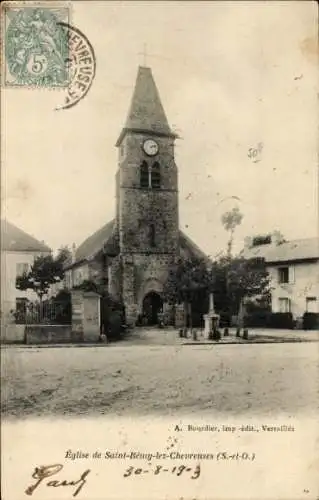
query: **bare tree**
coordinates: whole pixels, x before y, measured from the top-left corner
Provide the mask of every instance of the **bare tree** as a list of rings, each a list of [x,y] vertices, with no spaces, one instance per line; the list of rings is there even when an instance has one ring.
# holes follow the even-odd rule
[[[229,232],[229,239],[227,245],[227,255],[228,259],[231,259],[232,253],[234,234],[236,227],[240,225],[243,219],[243,215],[240,211],[238,207],[234,207],[231,211],[228,211],[223,214],[221,218],[222,223],[226,231]]]

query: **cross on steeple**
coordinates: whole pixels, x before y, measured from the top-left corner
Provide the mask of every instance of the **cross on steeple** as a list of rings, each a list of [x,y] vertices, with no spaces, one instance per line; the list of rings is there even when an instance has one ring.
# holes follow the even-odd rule
[[[145,42],[143,45],[143,52],[138,54],[141,55],[143,56],[143,66],[146,67],[147,65],[147,46]]]

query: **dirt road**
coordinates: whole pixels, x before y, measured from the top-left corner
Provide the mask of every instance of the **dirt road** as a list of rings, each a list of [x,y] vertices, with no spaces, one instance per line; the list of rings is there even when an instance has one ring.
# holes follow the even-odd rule
[[[113,414],[128,416],[156,413],[165,415],[198,413],[203,416],[226,414],[239,415],[243,413],[252,415],[278,413],[293,415],[318,410],[318,343],[288,344],[201,346],[135,346],[117,345],[82,348],[72,347],[50,348],[4,348],[2,368],[2,411],[7,417],[96,415]]]

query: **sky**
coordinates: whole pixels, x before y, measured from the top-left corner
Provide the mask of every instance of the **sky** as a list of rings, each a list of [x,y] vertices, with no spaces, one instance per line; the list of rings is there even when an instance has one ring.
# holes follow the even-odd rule
[[[139,65],[144,64],[142,53],[145,43],[147,52],[146,65],[151,67],[169,123],[180,136],[176,143],[176,159],[179,175],[179,201],[180,227],[208,254],[214,256],[226,247],[227,235],[221,224],[221,214],[237,205],[245,217],[235,233],[236,248],[240,250],[245,236],[280,230],[288,240],[316,236],[318,228],[318,122],[317,109],[318,73],[317,16],[316,2],[155,2],[93,2],[78,1],[72,3],[71,24],[81,30],[92,44],[96,57],[96,76],[86,97],[69,110],[54,110],[64,99],[64,90],[6,88],[2,93],[2,216],[55,249],[63,245],[78,244],[113,217],[115,212],[115,175],[118,161],[115,143],[126,119]],[[260,147],[256,163],[249,155],[249,150]]]

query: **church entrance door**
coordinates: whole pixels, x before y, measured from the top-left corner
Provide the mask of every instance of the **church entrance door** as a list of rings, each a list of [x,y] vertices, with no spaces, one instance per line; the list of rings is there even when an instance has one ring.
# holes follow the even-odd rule
[[[159,294],[155,292],[150,292],[144,297],[143,304],[143,319],[145,318],[147,325],[156,325],[158,322],[158,313],[162,310],[163,302]]]

